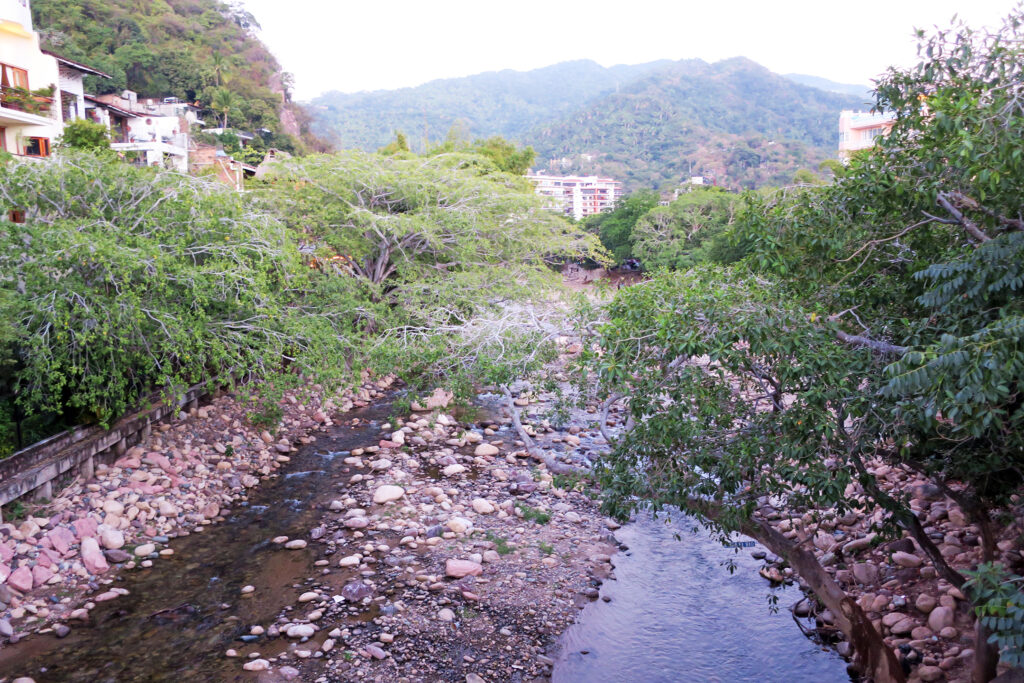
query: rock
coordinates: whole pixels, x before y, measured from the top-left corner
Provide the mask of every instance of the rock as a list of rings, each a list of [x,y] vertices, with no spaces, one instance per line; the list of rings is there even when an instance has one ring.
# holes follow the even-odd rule
[[[477,498],[472,501],[472,508],[479,514],[492,514],[495,510],[494,505],[485,499],[481,498]]]
[[[953,640],[959,637],[959,631],[955,627],[949,626],[941,629],[938,635],[943,638],[949,640]]]
[[[100,544],[106,549],[110,550],[119,549],[124,546],[125,542],[124,534],[119,530],[108,527],[106,527],[99,530],[99,536]]]
[[[346,584],[342,589],[341,594],[346,600],[352,602],[358,602],[374,594],[374,588],[359,581],[354,581]]]
[[[460,464],[452,464],[447,466],[442,470],[442,474],[448,477],[457,475],[462,473],[466,471],[466,467]]]
[[[479,576],[482,572],[482,566],[478,563],[470,560],[448,559],[446,563],[445,571],[448,576],[456,578],[461,578],[467,576]]]
[[[500,561],[501,557],[499,553],[493,550],[488,550],[483,553],[482,558],[484,562],[491,563]]]
[[[293,624],[287,628],[285,632],[288,637],[298,639],[311,637],[315,632],[315,627],[308,624]]]
[[[891,626],[891,632],[895,635],[905,635],[911,633],[916,626],[915,622],[912,618],[906,617]]]
[[[955,614],[951,608],[943,606],[937,606],[929,613],[928,623],[929,627],[935,632],[939,632],[944,628],[953,626]]]
[[[475,448],[474,453],[475,456],[493,456],[500,453],[500,449],[492,444],[482,443]]]
[[[923,593],[916,598],[915,607],[923,613],[928,614],[936,607],[937,601],[935,597],[929,594]]]
[[[386,458],[382,458],[372,462],[370,466],[372,470],[379,471],[386,471],[392,467],[392,461]]]
[[[270,668],[270,664],[268,660],[259,658],[247,662],[243,665],[243,669],[247,671],[265,671]]]
[[[117,564],[126,562],[131,559],[131,555],[122,549],[115,549],[111,550],[102,551],[107,561]]]
[[[245,474],[240,478],[240,482],[243,487],[248,488],[252,488],[258,485],[259,479],[254,476],[249,474]]]
[[[8,638],[13,635],[14,631],[12,626],[8,620],[4,619],[0,619],[0,637]]]
[[[74,534],[68,529],[64,527],[58,527],[48,532],[46,537],[50,540],[51,544],[56,551],[63,555],[69,552],[70,546],[75,540]]]
[[[296,539],[288,541],[284,544],[284,548],[291,550],[303,549],[307,547],[307,542],[302,539]]]
[[[108,570],[109,566],[104,555],[100,549],[99,544],[95,538],[91,537],[87,537],[82,540],[80,550],[83,564],[88,571],[92,574],[100,574]]]
[[[316,592],[311,591],[303,593],[298,599],[298,602],[303,603],[310,602],[316,600],[321,596]]]
[[[364,646],[364,651],[371,656],[376,659],[381,660],[385,659],[387,656],[386,652],[381,648],[373,644]]]
[[[377,504],[381,504],[398,500],[404,496],[405,491],[402,487],[391,485],[383,485],[376,489],[373,495],[373,502]]]
[[[339,562],[339,566],[344,567],[351,567],[358,566],[362,559],[362,556],[358,554],[354,554],[343,558]]]
[[[33,587],[37,588],[45,584],[54,576],[54,572],[48,568],[38,564],[32,568]]]
[[[247,585],[240,588],[240,594],[245,595],[251,594],[255,592],[255,587],[251,585]]]
[[[147,544],[142,544],[136,547],[134,550],[135,555],[139,557],[145,557],[155,552],[156,548],[155,544],[151,543],[145,543]]]
[[[417,401],[412,402],[411,407],[413,411],[421,412],[434,410],[447,407],[454,396],[452,392],[448,392],[440,388],[436,388],[433,392],[431,396],[427,397],[422,404]]]
[[[392,433],[390,439],[393,442],[399,445],[405,445],[405,434],[403,430],[399,430]]]
[[[944,679],[945,675],[941,668],[937,666],[926,666],[922,665],[916,671],[917,675],[921,681],[928,682],[940,681]]]
[[[447,608],[443,608],[438,612],[437,616],[441,621],[450,622],[455,619],[455,614],[451,609]]]
[[[903,567],[910,568],[915,568],[921,566],[923,559],[914,554],[901,551],[897,551],[892,554],[892,561]]]
[[[53,626],[56,637],[59,638],[63,638],[70,634],[71,630],[67,625],[63,624],[57,624]]]
[[[116,500],[106,500],[103,504],[102,508],[106,513],[118,515],[122,515],[124,511],[124,505]]]
[[[470,673],[466,675],[465,683],[487,683],[485,679],[478,675],[474,673]]]
[[[878,582],[879,572],[879,568],[873,564],[865,563],[855,563],[852,568],[852,572],[855,579],[860,583],[866,585],[873,585]]]
[[[33,578],[30,570],[27,566],[22,566],[12,572],[8,578],[7,584],[16,590],[22,593],[27,593],[33,588]]]
[[[450,518],[446,524],[447,528],[455,533],[464,533],[473,527],[473,523],[464,518],[458,517]]]
[[[363,529],[370,525],[366,517],[352,517],[347,519],[343,522],[344,526],[351,529]]]

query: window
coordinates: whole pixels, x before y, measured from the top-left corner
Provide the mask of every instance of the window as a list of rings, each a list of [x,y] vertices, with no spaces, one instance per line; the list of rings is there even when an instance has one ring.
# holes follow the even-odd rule
[[[50,155],[50,142],[48,138],[38,137],[30,137],[25,139],[24,156],[41,157],[46,157]]]
[[[6,87],[12,87],[28,89],[28,77],[27,70],[11,66],[4,64],[0,64],[0,84]]]

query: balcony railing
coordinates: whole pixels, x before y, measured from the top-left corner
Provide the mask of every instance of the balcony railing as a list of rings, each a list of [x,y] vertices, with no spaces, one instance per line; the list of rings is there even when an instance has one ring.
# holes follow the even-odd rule
[[[53,108],[54,98],[40,95],[35,95],[30,91],[24,88],[9,86],[0,86],[0,105],[5,108],[43,117],[50,117]]]

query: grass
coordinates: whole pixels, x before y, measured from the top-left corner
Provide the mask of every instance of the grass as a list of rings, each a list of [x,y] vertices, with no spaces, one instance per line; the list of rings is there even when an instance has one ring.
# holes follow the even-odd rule
[[[498,554],[503,556],[514,552],[514,549],[508,545],[507,539],[497,535],[491,531],[487,531],[485,536],[487,540],[495,544],[495,549]]]
[[[550,521],[550,514],[524,504],[520,504],[516,507],[521,511],[523,520],[533,521],[541,525],[546,524]]]
[[[479,617],[480,615],[478,612],[469,607],[464,607],[458,608],[457,612],[459,617],[464,620],[470,620]]]
[[[540,541],[537,546],[541,553],[546,556],[550,556],[554,552],[554,548],[552,545],[542,541]]]

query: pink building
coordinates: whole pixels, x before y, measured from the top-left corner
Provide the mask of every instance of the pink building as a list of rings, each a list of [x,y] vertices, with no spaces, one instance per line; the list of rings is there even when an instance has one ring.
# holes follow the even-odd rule
[[[891,113],[857,112],[850,110],[845,110],[840,113],[839,126],[839,155],[842,160],[848,158],[852,152],[873,147],[877,139],[890,131],[895,121],[895,114]]]

